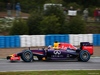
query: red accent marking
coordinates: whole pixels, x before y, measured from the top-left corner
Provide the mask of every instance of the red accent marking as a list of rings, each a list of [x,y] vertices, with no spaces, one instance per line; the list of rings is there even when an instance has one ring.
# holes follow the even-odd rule
[[[93,46],[84,46],[83,45],[82,50],[86,50],[91,54],[89,55],[93,55]]]

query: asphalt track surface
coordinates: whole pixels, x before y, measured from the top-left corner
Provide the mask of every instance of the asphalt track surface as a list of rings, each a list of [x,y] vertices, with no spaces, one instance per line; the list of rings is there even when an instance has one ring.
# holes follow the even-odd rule
[[[70,60],[64,61],[36,61],[27,63],[22,61],[14,62],[13,63],[5,59],[0,59],[0,72],[15,71],[37,71],[41,70],[39,71],[50,70],[100,70],[100,57],[98,58],[92,58],[87,62],[79,62],[76,60],[72,60],[68,61]]]

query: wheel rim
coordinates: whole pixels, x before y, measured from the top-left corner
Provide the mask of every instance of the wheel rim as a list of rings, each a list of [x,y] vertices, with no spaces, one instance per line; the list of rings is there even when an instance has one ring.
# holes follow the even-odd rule
[[[25,52],[27,53],[24,53],[25,58],[28,60],[30,59],[30,52]]]
[[[84,53],[83,54],[83,59],[87,59],[88,57],[88,53],[86,52]]]

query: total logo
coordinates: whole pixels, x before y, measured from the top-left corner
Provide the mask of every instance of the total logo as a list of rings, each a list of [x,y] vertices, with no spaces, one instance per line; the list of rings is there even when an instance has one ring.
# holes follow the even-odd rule
[[[56,55],[57,53],[58,55],[62,53],[61,52],[60,50],[54,50],[54,52],[52,52]]]

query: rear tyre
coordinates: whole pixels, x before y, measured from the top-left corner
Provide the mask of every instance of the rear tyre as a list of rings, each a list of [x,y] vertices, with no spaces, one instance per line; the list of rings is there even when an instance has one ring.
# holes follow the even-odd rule
[[[90,53],[86,50],[81,50],[79,56],[78,60],[80,61],[87,62],[90,58]]]
[[[24,52],[23,50],[21,57],[24,62],[31,62],[33,59],[33,53],[29,50],[25,50]]]

